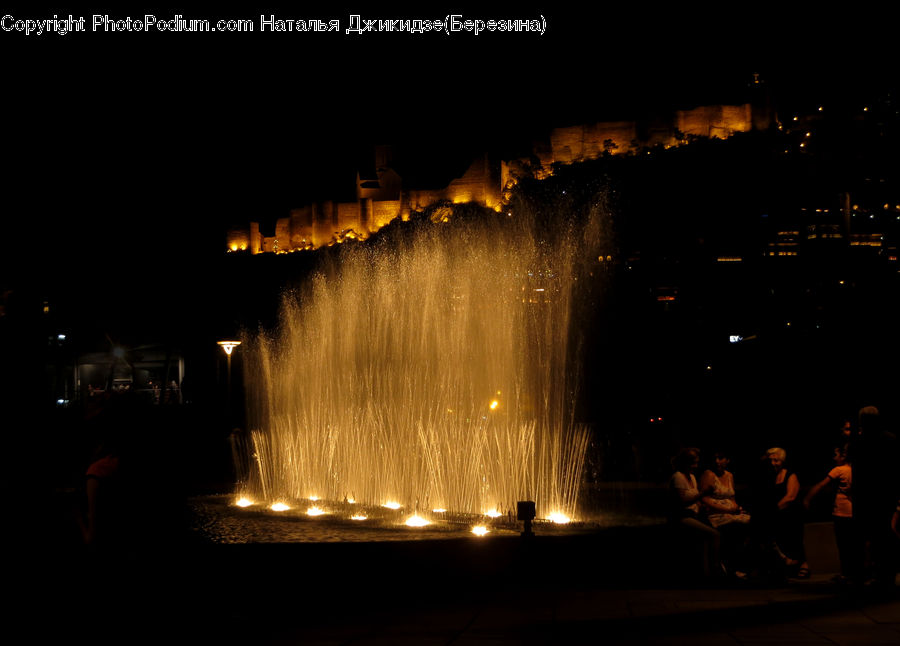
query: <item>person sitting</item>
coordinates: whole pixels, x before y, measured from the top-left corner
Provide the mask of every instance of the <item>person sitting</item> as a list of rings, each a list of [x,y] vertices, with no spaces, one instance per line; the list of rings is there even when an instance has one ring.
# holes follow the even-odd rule
[[[701,540],[704,548],[703,571],[704,576],[718,575],[723,572],[720,558],[720,533],[708,523],[701,511],[701,503],[703,496],[711,493],[711,489],[700,490],[694,473],[699,465],[699,450],[695,448],[683,448],[672,459],[673,473],[669,481],[669,523],[686,535]]]
[[[728,454],[723,449],[715,452],[711,468],[705,470],[701,476],[699,488],[710,493],[703,496],[701,501],[706,512],[709,523],[721,533],[723,561],[737,578],[746,578],[746,565],[743,557],[748,534],[748,526],[751,516],[737,503],[733,475],[727,468],[730,462]]]

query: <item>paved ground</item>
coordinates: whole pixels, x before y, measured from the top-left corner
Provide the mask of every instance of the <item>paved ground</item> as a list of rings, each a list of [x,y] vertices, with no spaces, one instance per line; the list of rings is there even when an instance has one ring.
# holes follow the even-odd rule
[[[665,552],[660,532],[641,529],[571,537],[542,537],[529,543],[517,537],[490,541],[476,539],[407,543],[208,546],[151,546],[106,558],[89,557],[77,549],[34,550],[22,565],[26,576],[8,586],[16,595],[6,613],[26,628],[24,643],[59,643],[86,640],[92,643],[139,644],[148,643],[377,645],[641,644],[900,644],[900,602],[895,589],[879,596],[868,590],[852,593],[831,583],[833,572],[818,570],[809,581],[702,582]]]

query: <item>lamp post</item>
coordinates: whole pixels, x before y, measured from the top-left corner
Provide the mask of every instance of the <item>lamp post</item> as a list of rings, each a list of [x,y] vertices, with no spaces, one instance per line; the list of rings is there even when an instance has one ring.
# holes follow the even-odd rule
[[[217,341],[217,343],[225,351],[227,358],[227,408],[229,423],[231,422],[231,398],[232,400],[231,391],[231,358],[233,350],[239,345],[241,344],[241,341],[229,340]]]

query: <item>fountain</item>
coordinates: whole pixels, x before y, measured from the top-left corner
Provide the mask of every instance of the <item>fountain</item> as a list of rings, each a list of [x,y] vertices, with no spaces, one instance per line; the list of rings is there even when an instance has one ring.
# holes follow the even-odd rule
[[[247,468],[238,487],[240,496],[267,503],[311,500],[328,501],[364,518],[363,509],[392,508],[399,517],[514,516],[516,500],[535,500],[539,518],[577,518],[577,500],[589,430],[576,422],[577,348],[569,339],[573,294],[585,249],[584,228],[554,225],[552,234],[534,216],[478,210],[477,216],[464,217],[446,207],[424,222],[399,224],[396,233],[345,249],[301,288],[284,294],[278,330],[244,335],[244,374],[248,409]]]

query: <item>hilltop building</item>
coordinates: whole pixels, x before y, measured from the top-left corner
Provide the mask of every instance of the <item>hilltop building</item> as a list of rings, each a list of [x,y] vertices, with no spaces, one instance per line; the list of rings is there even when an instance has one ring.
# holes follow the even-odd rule
[[[356,200],[350,202],[320,201],[293,209],[288,216],[277,220],[273,234],[268,236],[260,230],[259,222],[230,229],[227,235],[228,251],[247,251],[252,254],[271,252],[280,253],[317,248],[341,242],[346,239],[365,239],[396,218],[408,219],[410,212],[422,210],[440,201],[456,203],[475,202],[489,208],[501,209],[507,191],[525,169],[539,177],[550,176],[555,164],[569,164],[597,158],[604,154],[622,154],[648,147],[682,145],[697,137],[725,139],[736,133],[768,128],[775,120],[769,107],[746,103],[739,105],[710,105],[675,111],[665,118],[572,125],[552,129],[544,140],[533,144],[531,159],[493,159],[487,154],[478,155],[462,174],[437,189],[406,184],[393,167],[390,147],[383,146],[376,148],[374,170],[357,172]]]

